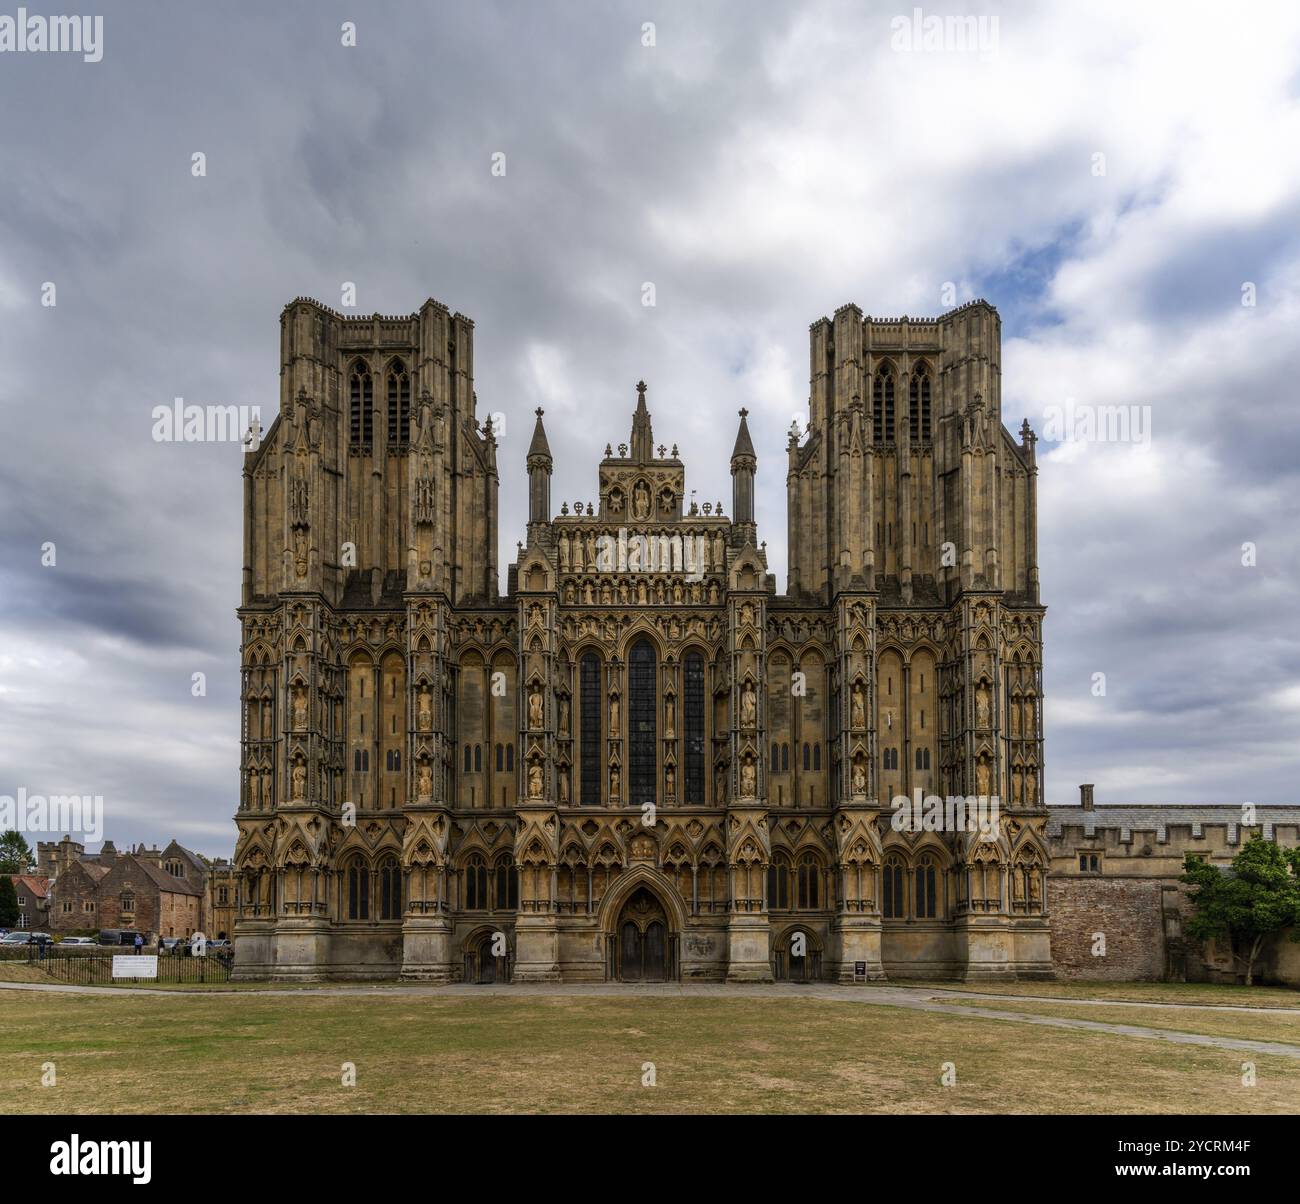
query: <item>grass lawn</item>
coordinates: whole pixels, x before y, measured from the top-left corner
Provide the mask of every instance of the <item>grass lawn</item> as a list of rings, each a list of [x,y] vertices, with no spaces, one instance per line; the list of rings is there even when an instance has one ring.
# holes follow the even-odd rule
[[[14,1110],[60,1112],[721,1112],[1294,1112],[1300,1099],[1300,1060],[1258,1055],[1258,1086],[1241,1088],[1241,1053],[1102,1034],[1060,1032],[1026,1024],[929,1014],[878,1005],[805,998],[603,996],[402,996],[112,995],[0,993],[0,1085]],[[40,1089],[41,1064],[53,1061],[58,1085]],[[942,1063],[956,1063],[957,1086],[940,1086]],[[356,1064],[356,1087],[339,1084],[345,1061]],[[657,1086],[641,1086],[645,1062],[655,1062]]]
[[[1160,1008],[1112,1006],[1100,1007],[1081,1003],[1026,1001],[1005,1002],[990,1000],[973,999],[965,1002],[967,1006],[999,1010],[1012,1010],[1026,1014],[1064,1017],[1099,1022],[1130,1025],[1257,1041],[1273,1041],[1300,1046],[1300,1014],[1265,1014],[1219,1010],[1202,1007],[1176,1007]],[[1300,1113],[1300,1098],[1295,1108]]]
[[[1087,998],[1194,1005],[1230,1005],[1256,1007],[1300,1008],[1300,990],[1285,987],[1263,986],[1246,987],[1237,985],[1146,982],[1131,983],[1078,981],[1001,983],[967,983],[899,980],[891,981],[891,985],[1002,995],[1035,996],[1064,999]]]

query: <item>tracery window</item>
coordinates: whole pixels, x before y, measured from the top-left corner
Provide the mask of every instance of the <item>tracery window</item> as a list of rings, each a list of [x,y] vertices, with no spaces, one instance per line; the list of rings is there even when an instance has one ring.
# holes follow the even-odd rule
[[[895,400],[893,371],[889,364],[884,364],[876,374],[873,385],[873,401],[872,405],[873,437],[876,443],[891,444],[895,442],[894,414],[894,404]]]
[[[629,702],[629,748],[628,752],[630,801],[637,805],[656,801],[656,716],[658,700],[656,686],[656,655],[649,642],[642,640],[633,645],[629,658],[628,690]]]
[[[379,874],[379,919],[384,920],[392,920],[400,918],[402,909],[402,893],[401,872],[397,860],[390,856],[381,864]]]
[[[406,445],[410,439],[410,380],[402,360],[395,360],[389,369],[387,380],[387,437],[389,445]]]
[[[931,438],[931,386],[928,368],[923,365],[912,375],[909,391],[909,429],[912,442],[929,442]]]
[[[350,401],[350,441],[353,448],[371,444],[373,437],[373,380],[365,361],[357,360],[353,364],[349,377]]]
[[[370,877],[369,868],[360,856],[355,856],[349,864],[346,871],[347,908],[348,920],[368,920],[370,916]]]
[[[704,803],[704,664],[702,655],[697,651],[690,651],[684,659],[684,701],[683,716],[685,743],[685,779],[684,801],[688,804]]]
[[[934,918],[937,914],[937,876],[935,863],[932,855],[926,854],[918,862],[915,872],[915,913],[918,918]]]
[[[601,734],[602,690],[600,657],[593,653],[587,653],[582,658],[580,666],[580,714],[581,732],[580,767],[580,802],[584,805],[599,805],[601,798],[602,763]]]
[[[904,918],[905,908],[904,872],[902,861],[896,856],[891,856],[886,859],[882,873],[883,883],[882,913],[885,918]]]
[[[518,905],[518,878],[515,866],[508,854],[499,858],[495,865],[495,908],[502,910],[516,909]]]
[[[773,859],[768,868],[768,905],[769,909],[786,910],[790,905],[790,873],[788,864],[783,856],[778,854]]]
[[[800,858],[798,866],[798,906],[800,910],[817,909],[820,905],[820,889],[821,865],[813,853],[805,853]]]
[[[473,854],[467,859],[463,873],[464,906],[466,910],[488,910],[488,877],[486,863],[480,854]]]

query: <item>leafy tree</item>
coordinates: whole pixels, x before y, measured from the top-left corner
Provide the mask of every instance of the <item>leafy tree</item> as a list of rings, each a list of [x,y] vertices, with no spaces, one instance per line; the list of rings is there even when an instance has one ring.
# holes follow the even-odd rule
[[[1291,927],[1290,940],[1300,942],[1300,849],[1285,850],[1258,835],[1246,843],[1233,860],[1230,870],[1222,870],[1190,854],[1186,855],[1181,881],[1192,887],[1191,900],[1194,912],[1186,927],[1189,935],[1201,940],[1216,937],[1227,938],[1234,960],[1245,967],[1245,985],[1253,985],[1255,961],[1269,936]]]
[[[0,874],[0,927],[11,928],[17,923],[19,913],[16,890],[11,878],[6,874]]]
[[[0,874],[21,874],[30,872],[35,867],[35,860],[29,845],[21,833],[15,830],[9,830],[0,835]]]

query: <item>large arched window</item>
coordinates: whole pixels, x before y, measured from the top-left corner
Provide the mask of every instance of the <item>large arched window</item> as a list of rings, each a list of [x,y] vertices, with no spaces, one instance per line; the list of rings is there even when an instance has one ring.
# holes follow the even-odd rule
[[[937,914],[937,877],[935,861],[932,855],[926,853],[918,861],[915,872],[915,915],[919,918],[934,918]]]
[[[905,914],[904,868],[901,859],[894,854],[886,858],[882,873],[883,883],[882,913],[884,918],[903,918]]]
[[[775,854],[768,868],[768,909],[785,910],[790,908],[790,868],[783,854]]]
[[[685,743],[685,782],[684,801],[688,804],[702,804],[704,800],[705,737],[704,732],[704,659],[699,651],[689,651],[684,658],[684,699],[683,716]]]
[[[599,805],[601,800],[602,763],[601,734],[602,702],[602,675],[600,658],[594,653],[589,652],[582,657],[580,664],[580,803],[584,805]]]
[[[402,887],[400,867],[396,859],[390,856],[381,863],[379,871],[379,919],[384,920],[395,920],[400,918],[402,913]]]
[[[403,363],[399,358],[390,365],[387,377],[387,437],[389,445],[406,445],[410,439],[410,379]]]
[[[887,363],[882,365],[875,375],[873,390],[872,416],[873,420],[873,438],[876,443],[891,444],[895,442],[894,416],[895,386],[892,367]]]
[[[800,857],[798,865],[798,908],[803,909],[817,909],[820,905],[820,889],[821,865],[813,853],[805,853]]]
[[[368,920],[370,916],[370,876],[369,867],[359,855],[352,859],[347,868],[345,874],[347,897],[347,914],[349,920]]]
[[[488,877],[486,864],[482,856],[473,853],[466,861],[464,871],[464,909],[469,910],[488,910]]]
[[[495,908],[499,910],[512,910],[517,908],[518,902],[517,874],[510,855],[502,855],[495,864]]]
[[[363,360],[358,360],[353,363],[349,376],[350,408],[350,441],[353,448],[368,447],[373,441],[373,381],[370,371]]]
[[[911,377],[909,405],[909,429],[912,442],[929,442],[931,438],[931,385],[928,368],[922,364]]]
[[[641,640],[632,647],[629,658],[628,689],[628,733],[629,801],[637,806],[657,801],[656,784],[656,724],[658,700],[656,686],[656,654],[649,641]]]

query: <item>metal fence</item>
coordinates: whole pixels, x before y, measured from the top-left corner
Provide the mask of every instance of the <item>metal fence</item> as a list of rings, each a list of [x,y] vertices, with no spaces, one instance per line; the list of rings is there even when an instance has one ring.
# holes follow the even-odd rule
[[[40,946],[30,945],[0,950],[0,960],[13,961],[20,960],[39,967],[57,979],[79,985],[130,983],[147,986],[154,982],[173,983],[217,983],[230,981],[233,956],[216,952],[200,957],[191,956],[188,952],[176,954],[166,953],[157,956],[158,966],[157,978],[112,978],[112,960],[114,956],[135,956],[129,947],[83,946],[60,950],[58,945],[45,945],[43,958]]]

